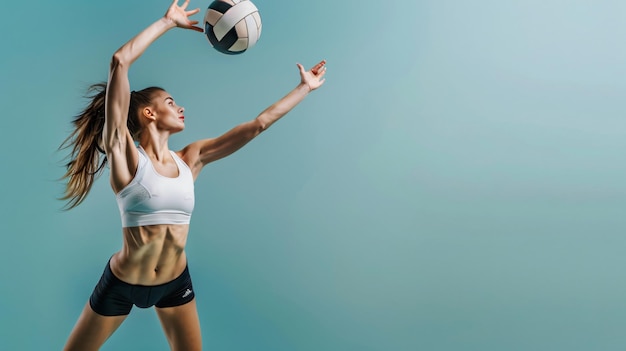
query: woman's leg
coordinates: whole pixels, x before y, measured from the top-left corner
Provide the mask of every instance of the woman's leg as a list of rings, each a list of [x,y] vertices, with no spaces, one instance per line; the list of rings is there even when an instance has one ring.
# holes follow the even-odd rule
[[[76,324],[69,337],[64,349],[66,351],[74,350],[81,351],[97,351],[121,324],[128,315],[114,316],[102,316],[93,311],[87,302]]]
[[[172,351],[199,351],[202,349],[201,334],[199,319],[197,311],[196,301],[194,298],[192,301],[183,305],[173,307],[155,308],[158,315]]]

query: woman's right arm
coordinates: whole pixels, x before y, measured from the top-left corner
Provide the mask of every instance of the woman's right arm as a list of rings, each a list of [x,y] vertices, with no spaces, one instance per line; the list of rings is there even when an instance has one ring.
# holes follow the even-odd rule
[[[149,45],[171,28],[180,27],[202,32],[202,28],[196,27],[197,21],[191,21],[188,17],[199,12],[199,9],[186,11],[189,0],[185,1],[181,7],[177,5],[178,0],[174,0],[164,17],[153,23],[117,50],[113,55],[110,66],[105,103],[105,124],[103,132],[103,141],[111,171],[111,185],[116,194],[133,180],[138,161],[138,156],[133,139],[127,127],[127,123],[130,101],[130,85],[128,77],[128,70],[131,64],[142,55]]]

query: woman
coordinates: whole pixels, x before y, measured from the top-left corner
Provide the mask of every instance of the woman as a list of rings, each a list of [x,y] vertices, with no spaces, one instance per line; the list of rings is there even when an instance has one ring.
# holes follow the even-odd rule
[[[176,153],[168,149],[169,136],[184,129],[184,110],[165,90],[154,87],[135,92],[129,89],[128,69],[147,47],[168,30],[176,27],[203,32],[190,17],[200,9],[187,11],[188,0],[181,6],[174,0],[164,16],[149,26],[115,52],[111,60],[108,83],[92,86],[92,102],[74,121],[76,129],[62,145],[72,148],[65,176],[67,183],[65,198],[70,209],[79,205],[88,193],[96,177],[108,162],[110,170],[110,184],[116,196],[122,218],[123,247],[111,257],[99,281],[68,339],[65,350],[97,350],[126,318],[134,304],[142,308],[154,306],[172,350],[201,350],[201,335],[194,293],[184,250],[189,228],[189,222],[194,203],[193,183],[205,165],[235,152],[287,113],[310,93],[324,83],[325,61],[321,61],[308,71],[298,64],[301,80],[297,87],[252,120],[239,125],[217,138],[195,141]]]

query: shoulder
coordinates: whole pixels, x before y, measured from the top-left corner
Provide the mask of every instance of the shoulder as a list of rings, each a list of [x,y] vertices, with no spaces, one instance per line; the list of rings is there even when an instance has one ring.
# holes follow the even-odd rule
[[[188,145],[182,149],[174,152],[174,154],[186,164],[192,172],[195,178],[199,173],[202,167],[200,160],[200,153],[201,147],[199,143],[195,142]]]

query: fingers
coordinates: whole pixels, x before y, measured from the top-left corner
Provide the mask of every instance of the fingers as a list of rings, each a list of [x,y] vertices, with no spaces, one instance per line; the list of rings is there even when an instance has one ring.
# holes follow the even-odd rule
[[[325,69],[326,60],[323,60],[311,68],[311,72],[316,75],[320,72],[321,68],[322,69],[326,70]]]
[[[186,11],[186,14],[188,17],[197,13],[200,12],[200,8],[196,8],[196,9],[190,11]]]
[[[321,60],[320,62],[315,65],[315,67],[321,66],[325,64],[326,62],[325,58],[324,60]]]
[[[190,29],[195,31],[204,33],[204,29],[201,27],[200,27],[196,25],[200,22],[198,21],[193,21],[189,20],[183,27],[187,29]]]
[[[326,71],[326,66],[322,66],[315,74],[318,78],[322,78],[325,75]]]
[[[299,63],[297,63],[297,66],[301,74],[304,74],[305,73],[305,69],[304,69],[303,65],[302,65]]]
[[[200,27],[196,26],[190,26],[189,29],[202,33],[204,33],[204,29]]]
[[[322,67],[326,64],[326,60],[323,60],[311,68],[311,70],[314,74],[318,74],[317,73],[321,67]]]
[[[324,76],[326,72],[326,60],[322,60],[314,66],[307,72],[301,64],[297,63],[298,68],[302,79],[302,83],[309,85],[310,90],[314,90],[324,84],[325,80]]]
[[[183,10],[188,6],[190,0],[185,0],[185,1],[181,7]],[[177,2],[176,0],[175,2]]]
[[[190,18],[189,17],[196,14],[200,12],[200,8],[198,8],[188,11],[183,12],[187,18],[187,25],[184,27],[199,32],[204,32],[204,29],[198,26],[196,26],[199,22],[200,21],[188,19]],[[186,0],[181,9],[185,9],[189,2],[189,0]]]
[[[316,75],[325,73],[326,69],[326,60],[322,60],[317,64],[310,69],[310,72]],[[304,67],[299,63],[297,63],[298,68],[300,69],[303,74],[305,71]]]

